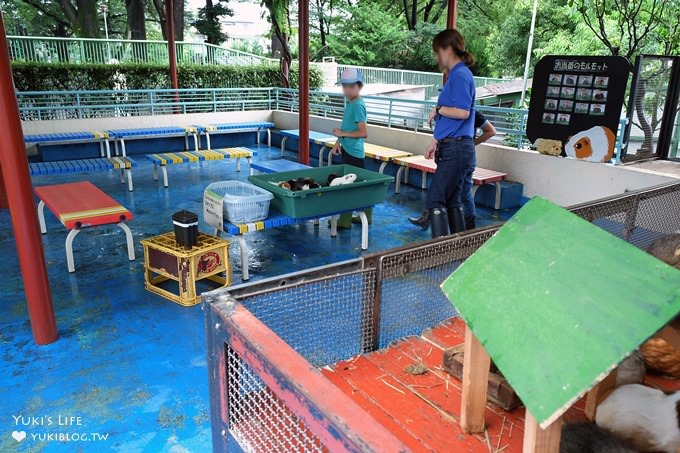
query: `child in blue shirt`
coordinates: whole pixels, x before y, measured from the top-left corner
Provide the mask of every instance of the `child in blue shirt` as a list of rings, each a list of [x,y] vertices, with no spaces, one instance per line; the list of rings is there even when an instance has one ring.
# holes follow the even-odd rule
[[[340,83],[347,102],[345,108],[340,128],[334,128],[333,133],[338,139],[331,151],[335,155],[342,155],[343,163],[364,169],[364,141],[367,136],[367,117],[365,104],[359,95],[363,84],[362,73],[357,68],[347,68],[341,74]],[[352,218],[350,213],[340,215],[338,222],[338,228],[347,228],[351,227]],[[366,213],[370,224],[372,215],[370,208]]]

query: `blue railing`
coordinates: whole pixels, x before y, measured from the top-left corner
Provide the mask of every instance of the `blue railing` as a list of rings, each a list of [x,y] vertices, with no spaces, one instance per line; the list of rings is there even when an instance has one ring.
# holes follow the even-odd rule
[[[296,90],[276,88],[216,88],[212,89],[184,89],[75,91],[17,92],[21,120],[29,121],[159,115],[177,113],[201,113],[258,110],[281,110],[294,112],[298,110],[298,94]],[[430,133],[427,117],[435,102],[431,101],[401,99],[378,96],[365,96],[369,123]],[[526,143],[525,128],[527,110],[520,109],[478,106],[481,112],[493,122],[499,132],[513,145],[522,146]],[[313,90],[310,94],[310,108],[313,115],[331,118],[341,118],[344,107],[344,97],[340,94]]]

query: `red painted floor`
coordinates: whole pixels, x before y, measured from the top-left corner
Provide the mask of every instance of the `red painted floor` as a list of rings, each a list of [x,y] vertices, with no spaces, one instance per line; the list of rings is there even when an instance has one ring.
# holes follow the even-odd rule
[[[380,351],[338,363],[333,367],[322,369],[324,375],[352,398],[378,421],[388,428],[415,452],[522,452],[524,409],[520,408],[508,413],[489,402],[486,415],[487,433],[471,435],[463,433],[459,425],[461,397],[461,382],[442,369],[443,351],[464,342],[464,323],[457,317],[424,333],[422,337],[410,337]],[[583,412],[584,402],[580,401],[564,415],[565,421],[581,421],[586,419]],[[647,384],[668,389],[680,389],[680,382],[649,376]],[[408,365],[422,363],[429,371],[422,375],[413,375],[403,371]]]

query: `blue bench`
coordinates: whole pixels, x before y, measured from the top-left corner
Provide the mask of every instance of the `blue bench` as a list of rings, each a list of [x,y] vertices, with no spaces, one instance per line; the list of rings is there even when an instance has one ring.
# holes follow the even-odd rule
[[[194,127],[197,129],[198,133],[206,136],[207,149],[210,151],[211,147],[210,135],[249,132],[256,132],[256,143],[260,145],[260,132],[264,129],[267,133],[267,142],[268,146],[271,146],[271,129],[275,127],[274,123],[270,122],[250,122],[246,123],[228,123],[208,125],[195,125]]]
[[[305,224],[303,223],[313,222],[318,225],[318,220],[323,217],[331,217],[331,237],[337,236],[337,216],[346,212],[351,212],[353,211],[331,212],[318,216],[303,218],[294,218],[270,209],[269,216],[266,220],[243,224],[235,224],[225,221],[222,226],[212,225],[217,236],[223,231],[231,235],[235,236],[239,244],[241,252],[242,268],[242,278],[244,281],[249,280],[249,271],[248,266],[249,250],[244,237],[245,233],[258,231],[290,225]],[[357,212],[361,220],[362,229],[361,250],[368,250],[368,220],[365,214],[365,210],[373,206],[368,207],[352,210]]]
[[[255,171],[268,174],[273,173],[306,169],[312,168],[310,166],[283,159],[279,159],[275,160],[270,160],[257,162],[250,165],[251,174]]]
[[[338,138],[332,135],[313,131],[309,131],[309,141],[314,144],[321,145],[321,148],[319,152],[319,166],[322,166],[323,158],[323,152],[325,147],[331,148],[336,142]],[[285,144],[288,138],[299,139],[300,133],[299,129],[290,129],[288,130],[281,130],[277,132],[282,136],[281,145],[281,156],[283,157],[285,149]]]
[[[110,155],[109,148],[109,134],[104,131],[78,131],[74,132],[51,133],[45,134],[32,134],[24,136],[24,140],[26,144],[47,145],[64,145],[82,143],[99,143],[100,149],[100,157],[104,157]]]

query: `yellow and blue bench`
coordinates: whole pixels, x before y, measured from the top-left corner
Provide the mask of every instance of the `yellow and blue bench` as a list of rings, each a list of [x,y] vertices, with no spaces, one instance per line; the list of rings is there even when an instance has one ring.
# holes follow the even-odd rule
[[[226,123],[206,125],[194,125],[200,135],[205,135],[207,148],[209,151],[211,148],[210,136],[217,134],[224,134],[248,132],[256,132],[256,143],[260,145],[260,134],[262,130],[265,130],[267,134],[267,142],[268,146],[271,146],[271,130],[275,125],[271,122],[249,122],[245,123]]]
[[[158,174],[157,169],[160,167],[163,177],[163,186],[167,188],[168,184],[167,166],[174,164],[193,163],[205,161],[231,159],[236,159],[236,170],[240,172],[240,159],[245,158],[250,163],[252,158],[257,152],[243,147],[234,147],[232,148],[227,148],[208,150],[171,152],[149,154],[145,157],[153,163],[153,177],[154,181],[158,181]]]
[[[324,149],[328,148],[329,149],[337,142],[338,138],[332,135],[313,131],[309,131],[309,141],[314,144],[321,145],[319,153],[319,167],[323,166],[323,155]],[[299,129],[289,129],[287,130],[279,130],[278,133],[282,136],[281,145],[281,156],[283,157],[285,149],[285,144],[288,138],[299,139],[300,133]]]
[[[127,156],[125,144],[126,140],[148,139],[178,137],[184,137],[184,149],[189,150],[189,137],[193,138],[194,150],[199,150],[198,139],[198,129],[193,126],[184,127],[174,126],[166,126],[162,127],[137,128],[123,129],[111,129],[106,131],[110,138],[114,140],[115,155]]]
[[[396,158],[400,158],[412,156],[413,153],[368,143],[364,144],[365,157],[380,162],[379,173],[383,174],[386,166]],[[332,154],[329,152],[327,159],[327,165],[332,165]]]
[[[138,165],[134,160],[125,156],[111,156],[108,131],[83,131],[79,132],[73,132],[29,135],[24,137],[25,143],[35,143],[39,145],[58,145],[93,142],[99,142],[100,148],[100,158],[72,159],[56,161],[47,161],[30,163],[29,167],[31,176],[72,173],[97,172],[112,170],[119,170],[121,175],[121,182],[128,181],[128,190],[133,191],[132,175],[131,169]]]
[[[422,171],[421,187],[423,190],[427,188],[427,174],[433,174],[436,170],[437,166],[433,159],[427,159],[422,155],[416,155],[414,156],[394,158],[393,162],[400,165],[396,177],[396,182],[395,193],[400,193],[401,179],[404,172],[410,169],[418,170]],[[473,174],[473,186],[472,191],[473,197],[479,187],[486,184],[493,184],[496,189],[494,209],[500,209],[501,193],[501,181],[505,180],[508,174],[477,167]]]
[[[297,218],[291,217],[270,209],[269,217],[263,221],[241,224],[234,224],[227,221],[220,227],[211,225],[216,228],[215,232],[218,237],[222,231],[234,236],[237,240],[241,251],[242,269],[242,278],[244,281],[249,280],[249,271],[248,267],[249,251],[247,244],[243,235],[246,233],[260,231],[290,225],[304,224],[309,222],[313,222],[318,225],[318,219],[325,217],[331,217],[331,237],[337,237],[337,220],[339,215],[351,211],[335,212],[330,212],[317,216],[302,218]],[[364,211],[373,207],[371,206],[352,210],[358,213],[361,220],[362,229],[361,250],[368,250],[368,221]]]

